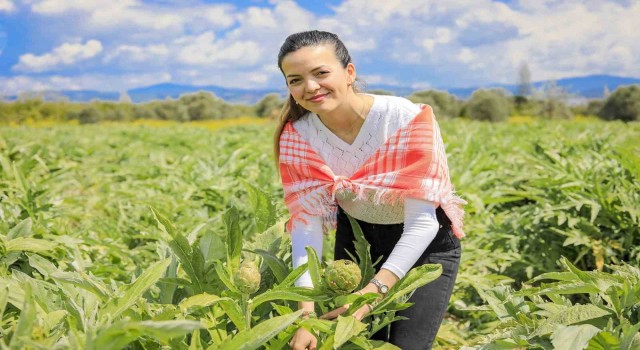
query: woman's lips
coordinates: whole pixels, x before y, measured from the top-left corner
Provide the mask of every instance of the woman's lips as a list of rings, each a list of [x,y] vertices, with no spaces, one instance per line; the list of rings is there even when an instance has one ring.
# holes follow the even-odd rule
[[[324,94],[318,95],[312,97],[308,99],[308,101],[313,102],[319,102],[323,100],[328,94],[328,93]]]

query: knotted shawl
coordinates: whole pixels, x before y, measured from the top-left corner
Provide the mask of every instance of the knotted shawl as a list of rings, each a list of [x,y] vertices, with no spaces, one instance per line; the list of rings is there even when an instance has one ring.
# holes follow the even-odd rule
[[[291,233],[295,221],[306,223],[305,216],[321,216],[325,231],[336,228],[337,208],[335,196],[338,191],[347,190],[356,194],[356,200],[365,200],[372,197],[375,204],[394,204],[407,197],[422,199],[434,202],[436,207],[441,206],[452,223],[453,233],[459,238],[464,237],[463,224],[463,205],[467,203],[455,194],[450,179],[444,145],[439,128],[431,107],[423,104],[422,109],[408,124],[397,131],[350,177],[336,176],[309,144],[297,131],[291,122],[286,123],[280,138],[279,167],[284,190],[285,202],[292,216],[287,225],[287,230]]]

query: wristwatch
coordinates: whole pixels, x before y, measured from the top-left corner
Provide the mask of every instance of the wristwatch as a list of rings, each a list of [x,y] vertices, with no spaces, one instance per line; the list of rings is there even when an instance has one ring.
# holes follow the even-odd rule
[[[381,294],[386,295],[387,291],[388,293],[389,287],[386,285],[385,285],[375,278],[372,278],[370,282],[378,287],[378,290]]]

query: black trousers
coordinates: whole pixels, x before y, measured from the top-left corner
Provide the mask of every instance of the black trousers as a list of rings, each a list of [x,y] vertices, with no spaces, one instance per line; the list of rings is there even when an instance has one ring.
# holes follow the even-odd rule
[[[440,228],[435,238],[418,260],[414,267],[426,264],[442,264],[442,275],[430,283],[417,289],[412,295],[408,301],[415,304],[405,310],[400,311],[396,314],[409,319],[394,322],[387,328],[376,333],[371,339],[388,341],[404,350],[423,349],[431,349],[450,299],[457,274],[461,255],[461,247],[459,239],[453,235],[450,222],[443,210],[439,207],[436,212]],[[403,233],[403,224],[382,225],[369,223],[357,220],[367,240],[371,246],[371,254],[373,263],[381,256],[381,262],[375,266],[377,272],[390,254]],[[350,259],[347,251],[356,256],[353,232],[349,221],[343,210],[339,207],[334,255],[334,259]]]

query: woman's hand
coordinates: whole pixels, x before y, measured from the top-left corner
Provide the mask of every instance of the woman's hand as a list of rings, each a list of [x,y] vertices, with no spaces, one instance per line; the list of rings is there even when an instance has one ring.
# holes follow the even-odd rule
[[[322,319],[326,319],[331,320],[336,318],[346,312],[349,308],[351,304],[346,304],[329,312],[325,314],[320,317]],[[357,310],[352,314],[356,319],[360,321],[372,311],[372,305],[366,304]]]
[[[289,341],[289,346],[294,350],[316,350],[317,346],[317,340],[315,336],[310,332],[306,328],[300,327],[296,332],[294,336],[290,342]]]
[[[389,287],[393,286],[399,279],[399,277],[389,270],[382,268],[375,276],[375,278],[381,281]],[[343,314],[348,310],[350,305],[346,304],[331,311],[321,316],[320,318],[332,320]],[[370,313],[372,312],[373,306],[369,304],[364,305],[352,314],[356,319],[361,320]],[[363,295],[369,293],[379,293],[378,287],[371,283],[369,283],[360,290],[354,293],[355,294]],[[383,295],[379,296],[383,298]]]
[[[331,320],[335,319],[340,315],[346,312],[349,308],[351,304],[346,304],[333,310],[325,314],[320,317],[322,319],[326,319]],[[361,320],[373,310],[373,308],[370,304],[366,304],[357,310],[352,314],[357,320]],[[358,295],[362,295],[366,292],[364,288],[363,290],[353,293]]]

